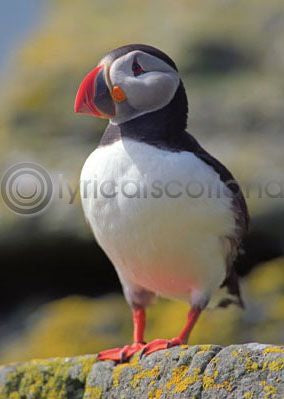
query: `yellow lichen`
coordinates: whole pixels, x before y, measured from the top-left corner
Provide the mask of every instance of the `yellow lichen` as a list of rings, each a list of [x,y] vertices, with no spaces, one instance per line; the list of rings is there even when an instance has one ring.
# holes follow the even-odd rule
[[[273,386],[269,384],[267,384],[266,380],[262,380],[261,382],[260,380],[260,384],[263,388],[264,394],[265,392],[264,399],[273,399],[275,394],[277,394],[277,389]]]
[[[120,377],[123,370],[128,368],[136,370],[137,374],[133,377],[133,379],[132,383],[135,384],[138,379],[144,378],[142,374],[143,372],[142,366],[139,364],[140,358],[139,354],[135,354],[131,359],[129,363],[119,364],[113,369],[112,375],[113,385],[114,387],[118,387],[120,383]],[[154,377],[153,372],[154,369],[148,370],[148,373],[145,374],[145,378],[147,377],[146,374],[150,375],[148,376],[150,377]]]
[[[113,385],[114,387],[118,387],[120,383],[120,378],[121,374],[124,369],[129,367],[129,364],[127,363],[123,364],[121,364],[116,366],[113,370],[112,377],[113,381]]]
[[[270,353],[282,353],[283,355],[284,351],[284,347],[276,346],[270,346],[268,347],[263,350],[263,354]]]
[[[83,379],[85,379],[90,372],[93,365],[94,365],[95,361],[96,360],[94,356],[90,356],[86,357],[82,357],[80,360],[81,366],[81,373],[80,377]]]
[[[260,367],[257,362],[253,361],[249,358],[248,358],[245,363],[245,367],[246,371],[251,372],[257,371]]]
[[[199,368],[195,368],[193,372],[193,374],[187,376],[180,381],[176,386],[174,390],[174,393],[181,393],[185,391],[189,386],[194,384],[195,383],[200,379],[200,374],[199,376],[200,370]]]
[[[215,385],[215,381],[213,376],[209,376],[205,375],[203,377],[203,388],[205,389],[209,389],[214,387]]]
[[[265,395],[265,399],[270,399],[270,398],[272,399],[275,394],[277,393],[277,389],[274,386],[270,385],[265,385],[264,388]]]
[[[205,390],[214,388],[215,389],[223,389],[230,392],[232,390],[232,386],[230,382],[228,381],[224,381],[221,383],[216,383],[215,380],[214,376],[204,375],[202,380],[203,382],[203,387]]]
[[[155,389],[149,393],[148,398],[149,399],[160,399],[163,393],[162,389],[158,388]]]
[[[206,352],[211,350],[212,349],[212,345],[206,344],[208,345],[199,345],[199,352]]]
[[[215,370],[213,374],[215,379],[216,378],[217,378],[219,374],[218,370]]]
[[[251,392],[245,392],[243,396],[243,399],[253,399],[253,393]]]
[[[132,380],[130,384],[131,384],[133,388],[137,387],[142,379],[147,379],[145,378],[153,379],[157,378],[160,373],[160,369],[159,366],[156,365],[154,368],[150,369],[146,369],[139,371],[134,375]]]
[[[196,382],[200,379],[200,368],[196,368],[193,370],[193,374],[189,375],[187,375],[189,368],[188,366],[184,365],[182,365],[173,370],[171,378],[167,381],[166,388],[169,390],[173,388],[173,392],[176,393],[181,393],[185,391],[188,387]]]
[[[182,350],[181,352],[180,350],[179,357],[181,359],[185,358],[184,357],[188,356],[188,352],[186,350]],[[182,347],[183,346],[179,347],[182,348]],[[187,348],[188,350],[188,347]]]
[[[5,386],[5,391],[1,390],[0,399],[19,399],[28,395],[31,399],[34,398],[42,397],[46,399],[66,399],[68,394],[67,390],[69,389],[66,382],[70,380],[70,372],[73,367],[79,367],[79,372],[78,379],[74,379],[75,389],[81,389],[76,387],[78,382],[81,383],[83,388],[85,384],[87,376],[95,360],[94,356],[82,358],[76,359],[76,363],[67,359],[38,360],[34,360],[30,362],[16,366],[14,370],[7,376],[7,382]],[[91,396],[92,398],[99,398],[98,389],[95,390],[97,396]],[[72,384],[72,378],[69,383]]]
[[[182,365],[173,370],[172,376],[168,382],[167,381],[166,388],[169,390],[173,389],[173,393],[181,393],[185,391],[189,386],[201,380],[202,380],[203,388],[206,389],[216,388],[219,389],[224,389],[231,392],[232,388],[230,381],[225,381],[221,383],[216,383],[214,378],[217,378],[219,374],[218,370],[214,371],[213,375],[204,375],[203,377],[200,375],[201,369],[197,368],[194,369],[193,374],[187,375],[189,368],[188,366]]]
[[[271,371],[275,372],[280,371],[284,369],[284,358],[280,358],[282,359],[278,359],[268,362],[267,361],[266,368],[267,368]]]
[[[131,359],[130,363],[128,365],[131,367],[135,367],[140,366],[140,353],[136,353]]]
[[[173,370],[171,378],[168,381],[166,385],[166,388],[170,390],[171,388],[181,382],[182,380],[185,376],[189,369],[189,367],[185,365],[183,365],[178,367]]]
[[[97,386],[91,387],[92,386],[87,386],[85,390],[84,399],[101,399],[102,397],[103,390],[102,388]]]
[[[216,357],[214,357],[210,362],[210,363],[212,366],[216,366],[217,364],[220,360],[220,358]]]

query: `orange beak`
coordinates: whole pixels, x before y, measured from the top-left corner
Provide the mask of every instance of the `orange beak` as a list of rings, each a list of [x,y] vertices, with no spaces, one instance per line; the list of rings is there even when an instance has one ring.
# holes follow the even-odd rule
[[[74,110],[77,113],[83,113],[102,118],[110,118],[115,116],[115,105],[113,99],[106,82],[105,75],[105,70],[104,65],[99,65],[87,74],[83,80],[80,85],[75,99]]]

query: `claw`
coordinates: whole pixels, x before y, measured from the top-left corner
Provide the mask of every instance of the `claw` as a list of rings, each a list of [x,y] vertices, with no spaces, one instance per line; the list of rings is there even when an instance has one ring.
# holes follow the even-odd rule
[[[145,344],[141,343],[132,343],[134,344],[123,346],[125,347],[119,348],[115,348],[103,351],[98,354],[98,360],[111,360],[113,361],[122,363],[128,361],[134,354],[138,352],[142,349],[144,348]]]
[[[167,339],[156,339],[152,341],[145,345],[144,346],[141,353],[141,357],[145,355],[146,356],[157,351],[170,348],[171,347],[180,345],[184,344],[180,338],[176,337],[177,338]]]

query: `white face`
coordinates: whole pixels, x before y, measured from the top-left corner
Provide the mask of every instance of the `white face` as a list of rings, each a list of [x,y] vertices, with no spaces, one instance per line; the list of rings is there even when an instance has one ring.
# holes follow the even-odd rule
[[[172,100],[179,85],[180,79],[176,70],[160,59],[144,52],[140,51],[133,51],[115,60],[112,64],[109,71],[109,77],[112,87],[119,86],[124,92],[127,99],[120,103],[116,103],[116,116],[110,121],[113,123],[121,123],[147,113],[155,111],[164,107]]]

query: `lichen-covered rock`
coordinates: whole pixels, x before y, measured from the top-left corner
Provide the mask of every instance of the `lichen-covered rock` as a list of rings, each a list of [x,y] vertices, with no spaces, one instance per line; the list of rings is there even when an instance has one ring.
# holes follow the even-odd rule
[[[95,355],[85,356],[74,358],[61,358],[46,360],[35,360],[30,362],[0,367],[0,399],[143,399],[175,399],[179,398],[190,399],[234,399],[284,399],[284,347],[252,343],[243,345],[232,345],[224,348],[215,345],[183,346],[157,352],[141,359],[138,354],[128,363],[115,365],[112,361],[97,362]]]

